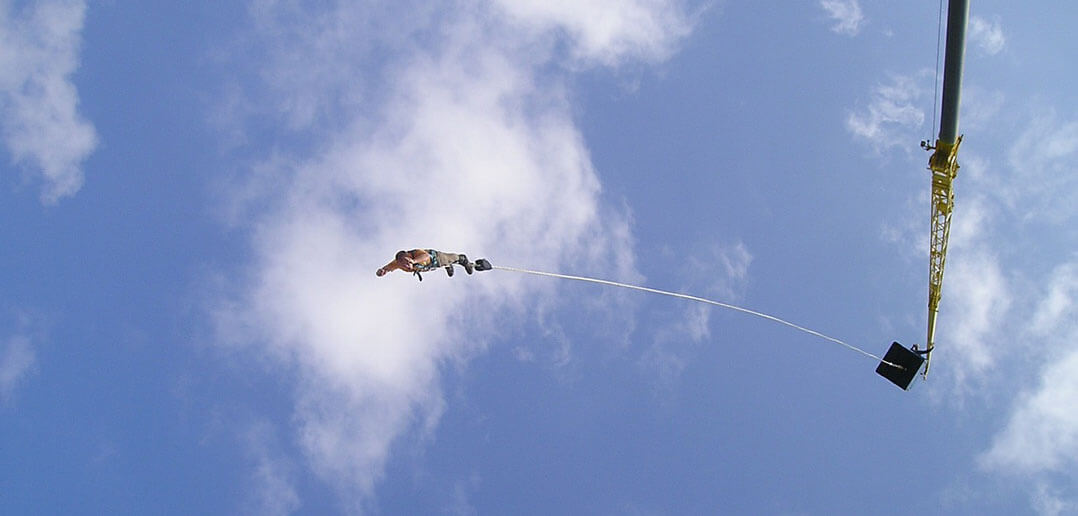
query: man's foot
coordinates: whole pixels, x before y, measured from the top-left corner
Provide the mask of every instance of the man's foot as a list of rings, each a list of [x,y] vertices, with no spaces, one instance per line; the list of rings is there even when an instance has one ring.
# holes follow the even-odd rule
[[[458,263],[460,263],[466,270],[467,274],[471,275],[473,272],[473,264],[470,263],[465,255],[461,254],[458,259]]]
[[[445,267],[447,273],[449,277],[452,277],[454,273],[454,269],[452,264],[450,264]]]

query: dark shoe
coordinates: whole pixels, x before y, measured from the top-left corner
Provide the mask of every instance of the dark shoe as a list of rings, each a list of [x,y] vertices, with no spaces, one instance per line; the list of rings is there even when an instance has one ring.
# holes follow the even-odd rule
[[[452,264],[450,264],[445,267],[447,273],[449,277],[452,277],[454,273],[454,269]]]
[[[457,262],[465,268],[466,272],[470,275],[473,273],[473,264],[470,263],[467,258],[465,254],[460,254]]]
[[[492,266],[488,260],[484,259],[478,259],[475,263],[475,269],[481,271],[491,270]]]

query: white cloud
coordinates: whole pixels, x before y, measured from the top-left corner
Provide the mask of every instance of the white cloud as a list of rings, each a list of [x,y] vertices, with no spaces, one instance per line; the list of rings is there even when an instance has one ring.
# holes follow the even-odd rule
[[[889,83],[877,85],[873,90],[870,103],[865,107],[849,114],[846,121],[847,128],[854,136],[867,140],[877,152],[893,147],[909,146],[910,142],[918,140],[916,134],[924,125],[923,97],[924,93],[921,83],[925,72],[914,76],[891,75]]]
[[[984,460],[988,466],[1025,474],[1069,469],[1073,470],[1078,456],[1078,411],[1074,410],[1078,403],[1078,348],[1066,356],[1047,365],[1043,372],[1040,384],[1031,392],[1018,399],[1007,425],[996,437]]]
[[[22,379],[33,370],[36,360],[34,351],[29,338],[21,335],[16,335],[7,339],[0,351],[0,402],[10,404],[14,400],[16,388]]]
[[[563,31],[570,39],[573,56],[577,59],[596,62],[606,65],[616,65],[625,60],[661,61],[671,56],[678,42],[691,32],[691,22],[675,0],[595,0],[584,2],[573,0],[494,0],[513,22],[527,28],[534,33],[558,34]]]
[[[489,338],[556,292],[553,282],[496,271],[446,278],[443,273],[428,274],[421,284],[400,271],[378,279],[373,273],[399,249],[422,246],[541,269],[593,272],[602,265],[612,278],[636,278],[626,216],[602,203],[600,186],[565,92],[564,77],[549,76],[550,64],[535,48],[535,39],[566,32],[575,55],[606,63],[643,56],[656,57],[684,28],[667,22],[679,6],[667,2],[629,3],[629,22],[615,16],[613,27],[577,18],[566,10],[512,10],[513,23],[534,26],[535,33],[508,26],[499,11],[448,6],[446,15],[429,18],[435,25],[422,30],[437,42],[419,47],[406,40],[365,57],[340,49],[364,46],[379,35],[358,31],[335,31],[336,40],[291,48],[320,50],[309,58],[318,73],[334,73],[330,84],[363,83],[356,57],[365,58],[368,76],[383,61],[384,97],[377,106],[322,97],[317,84],[280,95],[312,99],[308,105],[336,106],[344,123],[315,153],[288,159],[267,159],[270,168],[251,190],[235,193],[259,209],[242,210],[233,222],[253,229],[253,259],[237,292],[218,309],[222,338],[246,344],[297,369],[295,423],[311,467],[340,493],[349,507],[363,509],[374,493],[392,448],[411,435],[430,436],[445,408],[440,388],[440,366],[482,352]],[[342,4],[323,12],[293,15],[276,2],[254,4],[276,22],[264,37],[273,39],[284,26],[301,33],[329,14],[371,9]],[[304,76],[305,55],[288,59],[294,76]],[[638,35],[624,27],[652,27]],[[276,77],[273,65],[262,76]],[[599,12],[589,3],[581,12]],[[609,256],[620,257],[610,270]]]
[[[1026,127],[1015,140],[1008,153],[1008,161],[1011,167],[1008,177],[1013,178],[1009,183],[996,188],[997,194],[1024,219],[1039,219],[1045,222],[1058,223],[1073,220],[1078,213],[1078,177],[1073,172],[1074,159],[1078,152],[1078,121],[1061,121],[1052,109],[1033,115]]]
[[[988,21],[983,18],[976,16],[971,16],[969,20],[969,32],[968,37],[970,42],[974,44],[983,51],[986,55],[994,55],[1002,51],[1005,45],[1005,38],[999,20]]]
[[[1040,514],[1068,514],[1078,507],[1078,493],[1073,487],[1078,479],[1074,474],[1078,461],[1078,414],[1074,409],[1078,404],[1078,332],[1078,262],[1071,261],[1057,267],[1044,280],[1040,300],[1031,304],[1033,314],[1024,330],[1023,338],[1036,344],[1029,347],[1032,356],[1040,358],[1039,369],[1032,374],[1033,382],[1014,399],[1004,425],[996,432],[991,445],[980,457],[981,468],[997,475],[1017,478],[1030,491],[1030,504]]]
[[[857,35],[865,21],[861,8],[857,0],[821,0],[819,6],[826,11],[828,15],[834,23],[831,28],[832,31],[842,35],[853,36]]]
[[[984,457],[985,463],[991,467],[1023,473],[1070,469],[1078,465],[1078,412],[1073,409],[1078,406],[1078,347],[1075,343],[1078,338],[1078,263],[1069,263],[1056,268],[1046,282],[1047,292],[1037,305],[1030,327],[1032,337],[1045,343],[1045,348],[1037,351],[1047,360],[1038,376],[1039,384],[1029,392],[1019,397],[1006,427],[997,435],[991,448]]]
[[[966,387],[969,380],[977,379],[994,365],[999,354],[998,332],[1001,322],[1005,320],[1012,303],[1009,280],[1004,274],[997,258],[982,248],[968,253],[949,252],[948,265],[937,328],[935,358],[948,363],[960,387]]]
[[[93,151],[98,143],[94,128],[77,113],[78,94],[70,78],[78,66],[80,38],[86,7],[84,1],[57,1],[32,2],[19,13],[13,13],[10,2],[0,3],[0,129],[6,147],[13,161],[41,175],[44,182],[41,198],[44,203],[53,203],[78,191],[83,183],[82,163]]]
[[[689,364],[695,345],[710,337],[710,317],[716,307],[692,302],[680,310],[682,316],[673,318],[669,323],[658,327],[654,332],[652,346],[641,356],[640,365],[643,369],[656,377],[660,385],[665,387],[673,384]],[[669,256],[668,260],[682,263],[690,278],[707,278],[711,283],[703,284],[693,280],[681,292],[713,299],[723,302],[736,302],[741,299],[748,280],[748,270],[753,258],[744,244],[739,242],[728,246],[700,246],[701,251],[688,256]]]
[[[281,515],[295,513],[301,506],[294,484],[292,471],[294,467],[289,460],[280,453],[278,443],[271,426],[267,423],[259,423],[251,426],[243,437],[244,444],[250,458],[255,464],[251,479],[251,488],[246,491],[247,497],[245,509],[249,514],[266,515]]]
[[[998,122],[998,115],[1004,111],[1005,97],[1002,91],[996,90],[988,90],[979,87],[975,84],[968,84],[963,86],[961,102],[961,108],[960,123],[962,132],[977,133],[983,134],[990,132],[993,128],[991,124]]]
[[[1014,280],[1008,273],[994,249],[994,242],[998,213],[992,204],[975,192],[967,192],[953,215],[940,311],[937,322],[936,348],[933,354],[933,364],[946,364],[941,371],[932,370],[953,380],[956,391],[949,394],[962,394],[971,392],[997,364],[1004,322],[1015,315],[1010,311],[1016,302]]]
[[[247,10],[253,23],[253,31],[243,40],[244,48],[238,51],[242,63],[255,62],[261,64],[254,73],[257,84],[230,85],[221,119],[214,120],[228,131],[243,132],[230,124],[241,122],[246,111],[283,118],[284,124],[292,130],[307,131],[316,126],[326,126],[340,114],[356,112],[373,94],[369,75],[371,55],[382,49],[398,49],[411,45],[418,46],[426,36],[422,31],[431,25],[436,4],[416,2],[388,2],[373,7],[373,2],[322,2],[317,10],[304,3],[287,0],[248,0]]]
[[[482,486],[482,479],[479,474],[474,473],[464,480],[460,480],[455,483],[451,499],[448,505],[444,508],[447,513],[458,516],[474,516],[479,514],[479,512],[470,501],[470,496]]]
[[[968,176],[962,184],[967,186],[958,194],[950,231],[948,254],[936,330],[931,377],[944,380],[947,399],[961,403],[965,394],[975,393],[988,373],[994,370],[1001,355],[998,349],[1007,339],[1001,335],[1014,329],[1004,326],[1013,317],[1012,308],[1022,305],[1022,298],[1014,293],[1016,281],[998,254],[996,236],[1001,215],[997,206],[971,185]],[[914,216],[886,221],[883,230],[883,237],[917,263],[919,281],[927,280],[927,257],[929,221],[921,216],[928,211],[929,197],[927,187],[907,202],[921,207],[904,211]],[[984,166],[983,159],[971,154],[965,162],[974,168]],[[920,312],[919,327],[924,328],[926,312]],[[972,171],[963,167],[963,175]]]
[[[1032,499],[1034,510],[1039,514],[1043,516],[1057,516],[1075,514],[1078,510],[1078,504],[1074,501],[1063,498],[1058,490],[1044,484],[1038,484],[1034,489],[1032,495]]]
[[[1078,331],[1074,317],[1078,303],[1078,264],[1067,264],[1056,268],[1049,282],[1050,287],[1048,293],[1038,306],[1033,318],[1031,328],[1037,335],[1046,336],[1055,334],[1061,330]],[[1067,328],[1069,322],[1072,326]]]
[[[927,210],[929,205],[930,192],[929,188],[924,188],[915,196],[910,196],[901,208],[895,210],[895,216],[887,218],[882,224],[880,235],[884,242],[891,244],[904,260],[915,260],[919,262],[926,258],[924,247],[927,243],[928,220],[924,214]]]

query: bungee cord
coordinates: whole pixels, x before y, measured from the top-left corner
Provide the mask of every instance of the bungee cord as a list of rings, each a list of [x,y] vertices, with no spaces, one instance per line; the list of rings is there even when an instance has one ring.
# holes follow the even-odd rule
[[[704,303],[752,315],[778,323],[843,346],[851,350],[896,368],[906,369],[902,366],[885,360],[881,357],[838,339],[768,314],[727,303],[712,300],[700,297],[607,280],[571,275],[531,270],[520,268],[494,265],[490,265],[490,268],[504,271],[587,282],[641,291]]]

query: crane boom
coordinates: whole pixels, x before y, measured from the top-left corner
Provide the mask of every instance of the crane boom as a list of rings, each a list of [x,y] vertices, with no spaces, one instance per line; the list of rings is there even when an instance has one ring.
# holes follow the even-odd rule
[[[931,355],[934,345],[937,314],[940,301],[951,219],[954,206],[953,182],[958,171],[957,155],[962,138],[958,133],[958,120],[965,45],[965,37],[969,6],[969,0],[949,0],[948,5],[946,48],[944,68],[943,95],[939,136],[934,146],[928,148],[935,149],[928,162],[932,177],[930,255],[929,278],[928,323],[926,342],[924,377],[928,373]]]

